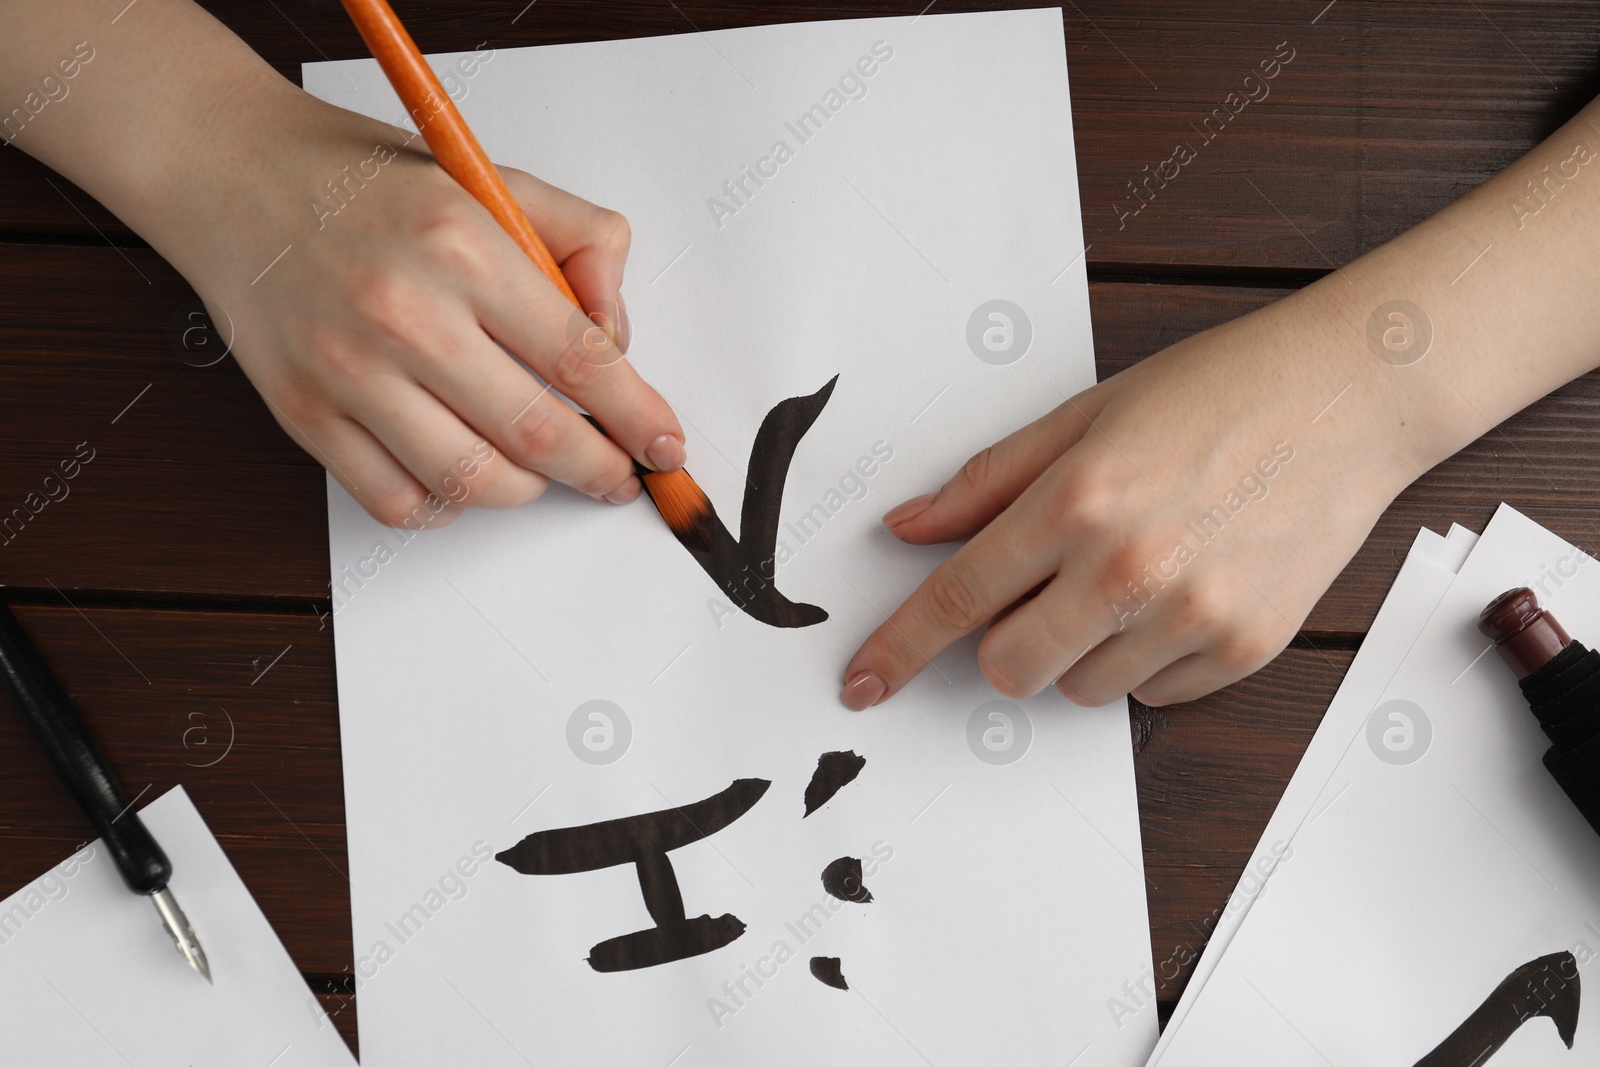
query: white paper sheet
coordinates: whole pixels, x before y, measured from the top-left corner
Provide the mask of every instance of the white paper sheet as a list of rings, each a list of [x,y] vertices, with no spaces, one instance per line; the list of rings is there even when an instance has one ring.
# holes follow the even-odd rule
[[[839,675],[853,648],[945,553],[898,545],[877,522],[888,505],[939,485],[968,455],[1094,381],[1060,13],[1044,10],[796,25],[496,53],[459,78],[464,113],[491,154],[628,215],[635,235],[628,295],[636,363],[684,417],[694,475],[734,526],[752,440],[769,407],[840,380],[794,458],[783,499],[787,548],[778,588],[829,613],[824,624],[779,630],[738,614],[644,504],[613,510],[556,490],[528,509],[475,514],[412,539],[374,525],[330,482],[330,531],[363,1057],[367,1064],[570,1062],[708,1064],[1141,1063],[1155,1041],[1155,1004],[1118,1020],[1107,1002],[1150,974],[1148,929],[1126,707],[1077,709],[1054,695],[995,710],[968,640],[941,657],[892,704],[857,715],[838,705]],[[697,802],[742,777],[772,783],[746,816],[670,856],[688,916],[734,914],[747,930],[727,947],[655,967],[600,973],[585,962],[597,942],[652,925],[632,867],[530,877],[487,858],[530,834]],[[335,102],[396,120],[400,109],[373,63],[307,66],[306,87]],[[867,767],[823,809],[803,820],[802,792],[823,751],[857,751]],[[839,904],[822,891],[822,867],[843,856],[871,857],[871,904]],[[786,138],[792,155],[728,216],[707,203]],[[827,987],[808,972],[810,956],[838,957],[850,991]],[[608,765],[579,758],[586,732],[600,748],[627,735],[625,755]],[[817,103],[840,106],[803,142],[789,127]],[[1008,322],[987,317],[998,298],[1024,309]],[[821,906],[820,933],[795,921]]]
[[[1592,989],[1600,926],[1600,842],[1539,762],[1548,745],[1514,683],[1474,626],[1479,609],[1503,590],[1529,584],[1579,640],[1600,638],[1600,566],[1508,506],[1501,506],[1390,682],[1365,688],[1373,713],[1395,698],[1409,700],[1424,711],[1411,717],[1413,761],[1382,757],[1362,727],[1323,792],[1322,808],[1292,837],[1293,861],[1281,863],[1159,1061],[1162,1067],[1237,1063],[1318,1064],[1413,1063],[1445,1039],[1518,966],[1550,953],[1572,951],[1583,983]],[[1600,1014],[1589,1004],[1580,1014],[1575,1044],[1569,1053],[1548,1020],[1532,1019],[1518,1030],[1489,1063],[1531,1065],[1589,1062],[1600,1047]]]
[[[181,786],[152,802],[139,813],[174,865],[170,886],[206,951],[215,985],[208,985],[177,952],[150,901],[127,891],[111,857],[96,840],[0,904],[0,1059],[9,1064],[69,1064],[75,1067],[353,1067],[355,1060],[333,1027],[318,1012],[316,999]]]
[[[1387,683],[1448,587],[1478,535],[1457,525],[1446,537],[1421,528],[1396,579],[1347,674],[1279,802],[1233,893],[1210,925],[1212,931],[1200,949],[1183,949],[1157,964],[1158,979],[1171,979],[1189,963],[1183,952],[1201,952],[1178,1004],[1166,1025],[1151,1060],[1152,1067],[1161,1061],[1255,901],[1268,892],[1277,867],[1293,858],[1292,840],[1299,829],[1331,799],[1326,787],[1371,708],[1370,694]]]
[[[1453,524],[1446,539],[1446,545],[1433,557],[1435,562],[1457,574],[1479,540],[1479,534],[1458,524]]]

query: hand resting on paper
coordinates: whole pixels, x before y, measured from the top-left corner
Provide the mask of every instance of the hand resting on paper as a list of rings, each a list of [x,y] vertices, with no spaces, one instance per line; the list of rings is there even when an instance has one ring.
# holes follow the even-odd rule
[[[845,668],[842,700],[858,710],[892,697],[953,641],[988,625],[977,652],[979,667],[1002,695],[1027,697],[1054,683],[1073,702],[1095,707],[1127,694],[1154,706],[1194,699],[1258,670],[1281,651],[1392,499],[1410,482],[1515,412],[1600,362],[1600,318],[1592,314],[1600,233],[1600,105],[1597,101],[1509,169],[1407,233],[1271,306],[1178,343],[1098,385],[974,457],[939,492],[903,503],[883,520],[898,538],[914,545],[970,539],[870,636]]]
[[[117,16],[122,3],[62,0],[49,5],[5,4],[7,32],[0,40],[0,99],[40,101],[38,115],[6,127],[4,137],[84,187],[146,239],[190,281],[279,424],[381,521],[418,527],[446,524],[465,506],[512,507],[531,501],[553,480],[620,504],[641,492],[632,460],[670,471],[684,462],[683,430],[667,403],[623,359],[630,331],[619,290],[630,238],[625,219],[520,172],[503,173],[591,316],[579,314],[472,199],[433,163],[420,136],[320,102],[288,82],[191,0],[145,0]],[[604,437],[521,366],[518,359],[597,417],[611,435]]]
[[[1148,704],[1163,704],[1198,696],[1257,669],[1277,654],[1411,472],[1400,454],[1350,448],[1395,415],[1391,398],[1376,391],[1347,396],[1314,426],[1307,424],[1345,384],[1330,367],[1293,377],[1276,372],[1286,343],[1248,317],[1180,343],[1103,382],[972,458],[938,493],[908,501],[884,517],[895,536],[913,545],[969,539],[866,644],[850,665],[847,702],[878,687],[871,674],[898,690],[949,642],[989,622],[977,656],[987,678],[1003,695],[1028,696],[1056,682],[1071,700],[1094,707],[1133,691]]]

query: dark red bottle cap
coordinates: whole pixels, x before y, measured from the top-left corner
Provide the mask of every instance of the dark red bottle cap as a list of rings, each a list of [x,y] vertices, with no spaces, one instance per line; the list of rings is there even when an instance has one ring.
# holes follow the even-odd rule
[[[1556,619],[1540,607],[1533,591],[1525,586],[1500,594],[1479,613],[1478,628],[1482,634],[1494,641],[1499,654],[1520,680],[1546,664],[1571,642],[1571,638]]]

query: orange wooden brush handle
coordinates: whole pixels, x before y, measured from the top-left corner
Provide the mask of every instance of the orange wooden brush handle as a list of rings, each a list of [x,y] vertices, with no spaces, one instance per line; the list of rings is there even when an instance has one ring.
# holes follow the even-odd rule
[[[548,279],[579,308],[579,301],[544,243],[414,43],[387,0],[342,0],[343,5],[443,169],[487,210]]]

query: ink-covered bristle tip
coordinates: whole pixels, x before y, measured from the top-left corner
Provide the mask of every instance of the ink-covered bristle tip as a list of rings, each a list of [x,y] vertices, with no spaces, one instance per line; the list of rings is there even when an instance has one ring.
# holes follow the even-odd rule
[[[668,526],[679,540],[689,547],[708,551],[711,545],[711,534],[715,512],[708,497],[685,469],[646,473],[643,478],[646,489]]]

